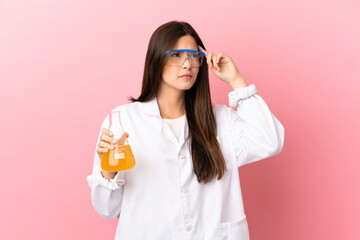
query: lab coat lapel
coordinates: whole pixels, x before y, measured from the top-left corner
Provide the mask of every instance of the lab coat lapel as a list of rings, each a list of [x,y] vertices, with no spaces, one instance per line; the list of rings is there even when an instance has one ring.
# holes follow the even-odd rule
[[[160,112],[156,96],[150,100],[146,102],[144,102],[144,111],[150,116],[157,120],[155,121],[154,122],[154,127],[159,134],[164,137],[169,141],[176,145],[178,144],[177,140],[169,126],[164,122],[160,114]]]
[[[153,97],[152,99],[146,102],[143,102],[143,111],[152,118],[150,118],[151,122],[151,126],[153,127],[157,134],[161,134],[163,122],[161,117],[156,97]]]
[[[157,119],[155,126],[154,126],[158,132],[164,135],[164,137],[173,143],[177,145],[179,144],[181,149],[181,147],[185,142],[188,136],[188,127],[187,118],[185,118],[185,125],[180,137],[179,142],[177,142],[177,140],[175,136],[169,126],[165,123],[161,117],[159,108],[156,96],[154,97],[148,101],[143,103],[144,105],[144,111],[149,115]]]

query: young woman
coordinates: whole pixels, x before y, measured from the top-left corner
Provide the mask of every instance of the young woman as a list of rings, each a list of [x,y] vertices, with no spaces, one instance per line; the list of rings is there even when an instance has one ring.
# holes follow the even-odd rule
[[[151,36],[147,52],[141,93],[138,98],[131,98],[132,102],[114,108],[121,112],[121,121],[125,132],[119,141],[122,143],[127,137],[136,160],[136,166],[129,170],[117,172],[108,172],[101,169],[100,164],[101,154],[114,148],[114,135],[107,127],[109,122],[108,115],[103,122],[99,134],[92,174],[87,178],[91,191],[91,197],[94,208],[103,218],[119,218],[115,239],[234,239],[238,240],[249,239],[249,232],[243,205],[238,172],[238,167],[278,154],[282,149],[284,141],[284,128],[277,118],[272,114],[264,100],[258,95],[254,84],[248,85],[230,57],[223,53],[216,54],[206,51],[204,45],[195,31],[188,23],[174,21],[161,25]],[[229,85],[234,90],[229,93],[229,105],[237,108],[236,111],[230,107],[211,103],[208,73],[208,65],[217,77]]]

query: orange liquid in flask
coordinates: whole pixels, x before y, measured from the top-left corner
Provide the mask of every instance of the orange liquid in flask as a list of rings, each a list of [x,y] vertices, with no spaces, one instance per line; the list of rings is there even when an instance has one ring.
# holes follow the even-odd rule
[[[119,145],[121,144],[115,144],[115,149],[102,153],[101,164],[101,168],[106,171],[116,172],[119,171],[127,170],[133,168],[135,165],[135,160],[131,148],[129,144]]]
[[[106,171],[115,172],[127,170],[133,168],[135,165],[135,159],[131,148],[129,144],[127,138],[122,146],[118,142],[114,145],[115,149],[108,149],[108,152],[102,153],[101,160],[101,168]],[[116,139],[118,140],[124,131],[122,128],[120,120],[120,111],[109,112],[109,129],[113,131],[117,135]],[[115,121],[116,120],[115,124],[118,123],[117,127],[118,129],[113,128],[113,117]],[[118,132],[120,128],[122,132]]]

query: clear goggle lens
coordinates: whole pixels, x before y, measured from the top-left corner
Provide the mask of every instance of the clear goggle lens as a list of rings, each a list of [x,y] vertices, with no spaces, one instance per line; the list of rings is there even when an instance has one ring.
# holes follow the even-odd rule
[[[167,56],[167,64],[180,67],[185,63],[186,59],[189,59],[192,68],[193,67],[198,67],[202,66],[204,55],[204,53],[199,51],[188,49],[176,49],[178,50],[166,51],[165,53]]]

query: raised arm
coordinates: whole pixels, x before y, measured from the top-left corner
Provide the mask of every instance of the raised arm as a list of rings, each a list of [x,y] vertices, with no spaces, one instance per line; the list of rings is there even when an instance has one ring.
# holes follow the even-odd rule
[[[284,135],[285,131],[283,126],[280,122],[271,112],[265,101],[257,93],[256,85],[252,84],[247,87],[240,87],[229,93],[229,105],[237,108],[236,111],[231,108],[227,108],[227,115],[231,132],[233,144],[236,155],[237,163],[238,167],[250,163],[273,156],[281,152],[284,142]]]
[[[229,131],[232,139],[238,167],[246,164],[278,154],[282,150],[284,142],[284,128],[280,122],[271,112],[264,100],[257,94],[257,90],[254,84],[248,86],[244,78],[239,71],[230,56],[223,53],[215,54],[208,52],[199,45],[199,50],[204,52],[207,59],[207,64],[215,75],[230,86],[233,91],[229,93],[229,105],[237,108],[236,112],[231,107],[226,107],[227,124],[230,128]]]

